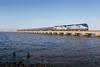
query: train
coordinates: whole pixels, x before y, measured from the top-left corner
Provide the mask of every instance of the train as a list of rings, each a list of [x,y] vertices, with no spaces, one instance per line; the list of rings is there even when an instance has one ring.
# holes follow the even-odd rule
[[[88,24],[84,23],[85,24],[77,24],[65,25],[55,26],[54,25],[53,30],[59,30],[62,31],[60,30],[64,31],[62,30],[71,31],[85,31],[89,30]]]
[[[50,27],[44,27],[40,28],[28,29],[22,29],[17,31],[88,31],[89,29],[88,24],[84,23],[81,24],[76,24],[66,25],[62,25]]]

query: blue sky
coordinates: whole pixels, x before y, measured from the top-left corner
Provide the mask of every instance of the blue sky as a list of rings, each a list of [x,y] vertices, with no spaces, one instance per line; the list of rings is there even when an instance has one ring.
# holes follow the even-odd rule
[[[0,31],[15,31],[16,29],[27,28],[45,27],[49,26],[53,26],[67,24],[65,25],[69,24],[86,23],[89,25],[90,29],[100,29],[100,0],[0,0]]]

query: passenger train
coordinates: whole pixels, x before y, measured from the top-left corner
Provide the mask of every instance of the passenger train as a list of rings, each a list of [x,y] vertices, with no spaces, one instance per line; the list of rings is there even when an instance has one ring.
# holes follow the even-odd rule
[[[78,30],[82,31],[86,31],[90,29],[89,28],[87,24],[85,23],[83,24],[78,24],[66,25],[55,26],[54,25],[53,30],[61,30],[74,31],[80,31]]]

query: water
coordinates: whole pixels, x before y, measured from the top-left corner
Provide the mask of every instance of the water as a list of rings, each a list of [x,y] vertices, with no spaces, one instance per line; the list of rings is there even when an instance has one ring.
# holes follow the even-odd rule
[[[0,63],[10,62],[14,62],[14,61],[18,62],[19,61],[23,61],[23,63],[28,64],[42,63],[59,64],[66,64],[76,67],[83,67],[81,66],[86,67],[100,67],[100,38],[90,37],[84,37],[70,36],[66,36],[50,35],[33,34],[23,33],[14,33],[10,32],[6,33],[7,32],[1,32],[0,35]],[[31,56],[31,58],[29,59],[26,58],[27,51],[28,52],[30,52]],[[15,50],[16,54],[16,57],[13,57],[12,54]]]

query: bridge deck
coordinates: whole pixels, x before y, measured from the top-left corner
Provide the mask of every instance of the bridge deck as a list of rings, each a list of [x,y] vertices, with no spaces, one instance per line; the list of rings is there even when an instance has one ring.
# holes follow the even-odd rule
[[[96,37],[100,37],[100,31],[98,30],[91,30],[89,31],[18,31],[21,32],[33,33],[38,34],[52,34],[61,35],[59,34],[65,35],[69,35],[67,34],[74,35],[78,35],[76,36],[83,35],[88,36],[95,35]]]

